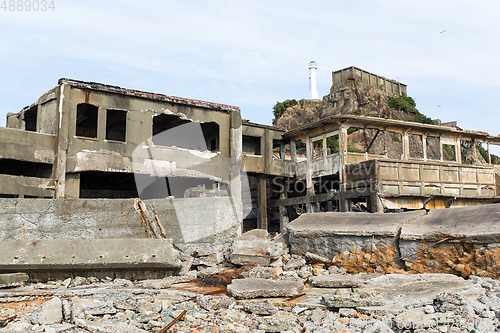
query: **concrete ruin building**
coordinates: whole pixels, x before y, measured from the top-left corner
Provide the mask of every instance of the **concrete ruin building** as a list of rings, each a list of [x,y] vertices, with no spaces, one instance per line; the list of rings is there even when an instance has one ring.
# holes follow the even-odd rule
[[[103,84],[66,79],[61,79],[56,87],[41,96],[37,102],[17,113],[7,114],[7,128],[0,128],[0,196],[7,199],[101,199],[105,202],[126,202],[126,209],[114,206],[111,210],[132,213],[132,199],[155,200],[156,208],[162,206],[166,212],[162,217],[163,234],[180,243],[199,243],[207,232],[198,218],[189,219],[190,214],[198,217],[188,202],[197,198],[231,198],[234,211],[237,227],[231,226],[237,234],[245,229],[262,228],[272,231],[282,231],[288,222],[304,212],[337,211],[352,211],[361,202],[368,212],[384,212],[465,206],[500,202],[500,166],[491,163],[490,145],[500,145],[500,137],[454,127],[355,115],[335,114],[287,131],[276,127],[258,124],[243,120],[237,107],[127,89]],[[406,85],[351,67],[333,73],[333,86],[362,83],[379,87],[399,94],[406,93]],[[476,146],[485,143],[489,157],[482,164],[471,163],[460,154],[467,144],[477,156]],[[355,152],[351,150],[348,136],[352,127],[364,136],[365,150]],[[398,147],[385,151],[374,151],[373,147],[385,135],[390,135]],[[228,228],[217,229],[216,225],[223,224],[220,218],[209,223],[213,235]],[[180,231],[187,226],[178,220],[192,221],[191,236]],[[184,213],[172,214],[174,203],[186,209]],[[337,143],[338,152],[327,148],[328,139]],[[17,238],[5,233],[4,238]]]

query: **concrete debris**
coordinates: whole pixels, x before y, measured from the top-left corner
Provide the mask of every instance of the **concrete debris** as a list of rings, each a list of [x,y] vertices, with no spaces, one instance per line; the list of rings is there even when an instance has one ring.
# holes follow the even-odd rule
[[[226,288],[230,295],[238,299],[248,299],[262,297],[290,297],[298,295],[302,291],[304,284],[300,281],[278,281],[259,278],[249,278],[245,279],[236,279]]]
[[[20,286],[0,289],[0,332],[65,332],[69,333],[110,332],[160,332],[182,314],[184,315],[167,331],[224,333],[231,332],[331,332],[340,331],[348,333],[369,332],[373,333],[410,332],[481,332],[496,331],[500,323],[500,284],[492,278],[471,275],[468,279],[452,274],[347,274],[345,267],[338,267],[333,260],[310,252],[303,257],[297,254],[288,254],[286,249],[275,259],[253,267],[241,267],[222,260],[220,254],[209,249],[196,249],[188,254],[177,251],[176,256],[182,262],[192,261],[186,274],[158,279],[150,278],[143,280],[89,276],[79,276],[43,283],[26,282]],[[346,256],[390,253],[390,246],[372,239],[368,244],[355,243],[345,247]],[[234,242],[275,242],[250,234]]]
[[[31,320],[32,324],[45,325],[49,325],[59,323],[61,323],[63,318],[62,305],[61,298],[55,297],[50,300],[42,304],[38,310],[32,315]]]
[[[12,273],[8,274],[0,274],[0,288],[3,288],[17,286],[23,285],[24,283],[25,282],[29,280],[29,276],[27,274],[23,273]]]
[[[280,241],[273,241],[267,240],[267,231],[258,229],[255,229],[247,232],[234,240],[230,257],[230,259],[233,264],[244,265],[262,265],[266,266],[270,264],[272,259],[277,259],[281,256],[283,249],[283,243]]]
[[[359,287],[362,283],[356,277],[339,274],[330,274],[326,275],[322,275],[313,277],[308,280],[314,287],[325,288],[348,288]]]

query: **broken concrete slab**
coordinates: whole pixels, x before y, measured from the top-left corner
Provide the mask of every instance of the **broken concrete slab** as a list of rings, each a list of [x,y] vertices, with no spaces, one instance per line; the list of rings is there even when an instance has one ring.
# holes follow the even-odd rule
[[[23,273],[10,273],[6,274],[0,274],[0,288],[12,287],[21,285],[25,282],[29,280],[29,276],[27,274]]]
[[[181,267],[180,262],[175,256],[171,240],[167,239],[48,239],[44,240],[5,240],[1,242],[4,251],[0,251],[0,271],[22,271],[29,274],[41,271],[62,272],[108,270],[153,270],[169,272],[172,274],[179,271]]]
[[[329,274],[327,275],[323,275],[312,277],[309,280],[312,286],[320,288],[350,288],[357,287],[361,286],[361,281],[355,276],[350,275],[334,274]]]
[[[257,278],[248,278],[246,279],[234,279],[231,284],[226,287],[230,295],[238,299],[248,298],[246,299],[262,297],[290,297],[298,295],[304,287],[303,281],[280,281]]]
[[[499,243],[500,235],[500,224],[497,223],[500,221],[500,204],[491,204],[485,205],[459,208],[439,209],[430,210],[428,214],[408,223],[404,225],[401,231],[401,239],[406,240],[420,241],[425,240],[435,240],[436,236],[445,235],[444,237],[464,237],[468,242],[485,244],[492,243]]]
[[[250,230],[235,238],[235,240],[252,240],[256,238],[259,239],[263,240],[267,240],[268,236],[268,232],[266,230],[262,229],[252,229],[254,230]]]
[[[32,315],[31,320],[33,324],[45,325],[49,325],[59,323],[61,323],[63,318],[62,306],[62,302],[59,297],[55,297],[50,300],[42,304],[40,308]]]
[[[415,212],[396,213],[392,214],[376,213],[330,212],[320,213],[311,213],[303,214],[288,225],[289,239],[291,249],[291,253],[303,256],[308,252],[327,258],[332,258],[343,251],[349,251],[352,247],[361,248],[368,243],[391,245],[394,242],[401,227],[406,223],[424,215],[426,211],[413,211]]]
[[[271,258],[272,247],[273,243],[270,241],[255,238],[253,239],[235,240],[232,247],[232,252],[230,256],[231,263],[242,265],[250,264],[255,265],[264,265],[266,266],[270,264]]]

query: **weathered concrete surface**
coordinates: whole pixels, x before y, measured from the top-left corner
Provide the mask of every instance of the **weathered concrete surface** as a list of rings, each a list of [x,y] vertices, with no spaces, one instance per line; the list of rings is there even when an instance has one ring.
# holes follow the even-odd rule
[[[145,225],[150,222],[142,219],[141,215],[135,208],[135,199],[10,199],[0,198],[0,241],[10,239],[20,240],[27,239],[136,239],[149,237]],[[157,217],[165,233],[165,238],[171,238],[178,247],[189,252],[190,248],[205,247],[212,252],[221,252],[229,249],[233,239],[239,235],[240,224],[237,212],[230,197],[208,197],[204,198],[158,199],[143,202],[148,209],[144,212],[146,217]]]
[[[419,218],[403,226],[399,241],[401,255],[404,259],[407,270],[412,273],[434,272],[449,273],[465,276],[474,275],[496,278],[500,278],[500,224],[500,204],[492,204],[462,208],[454,208],[429,211],[428,215]]]
[[[500,204],[491,204],[471,207],[430,210],[426,216],[423,216],[414,221],[404,225],[401,232],[401,240],[416,240],[420,241],[429,240],[436,240],[436,236],[440,237],[443,236],[464,237],[469,242],[486,244],[493,243],[500,243]]]
[[[272,259],[276,259],[281,255],[283,247],[283,243],[279,241],[271,241],[267,240],[267,231],[259,229],[255,229],[247,232],[236,238],[235,239],[232,246],[232,251],[230,257],[231,262],[235,264],[242,265],[250,264],[251,265],[269,265],[271,260]]]
[[[361,281],[355,276],[339,274],[330,274],[326,275],[322,275],[313,277],[308,280],[312,286],[322,288],[347,288],[358,287],[361,285]]]
[[[237,299],[265,297],[290,297],[298,295],[304,287],[303,281],[278,281],[259,278],[248,278],[246,279],[234,279],[230,285],[228,285],[227,290],[230,295]]]
[[[291,253],[304,256],[309,252],[314,255],[318,255],[330,260],[335,264],[346,267],[347,271],[352,273],[361,271],[368,272],[399,272],[395,260],[399,258],[397,245],[398,233],[403,225],[424,215],[426,211],[416,211],[396,214],[370,213],[339,213],[335,212],[304,214],[288,225],[290,248]]]
[[[8,274],[0,274],[0,288],[10,287],[14,286],[18,286],[29,280],[29,276],[27,274],[23,273],[12,273]]]
[[[425,211],[417,211],[395,214],[390,214],[376,213],[372,214],[366,213],[354,213],[350,212],[342,213],[332,212],[303,214],[288,225],[289,235],[289,240],[291,247],[291,252],[295,254],[304,255],[308,252],[323,256],[327,258],[331,258],[332,254],[359,244],[359,240],[366,240],[368,237],[376,242],[392,243],[403,224],[415,219],[420,216],[424,215]]]
[[[5,272],[20,271],[31,273],[39,271],[51,271],[55,272],[66,271],[89,271],[118,269],[123,270],[152,270],[176,272],[181,268],[180,262],[176,259],[171,240],[167,239],[127,239],[123,240],[115,239],[96,240],[78,239],[76,240],[5,240],[1,242],[2,250],[0,254],[0,270]]]

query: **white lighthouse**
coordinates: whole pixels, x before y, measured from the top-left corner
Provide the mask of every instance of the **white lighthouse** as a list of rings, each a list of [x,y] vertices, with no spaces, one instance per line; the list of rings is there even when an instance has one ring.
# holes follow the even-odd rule
[[[311,99],[316,100],[318,100],[318,93],[316,89],[316,74],[317,66],[315,61],[311,61],[309,65],[309,75],[311,94]]]

